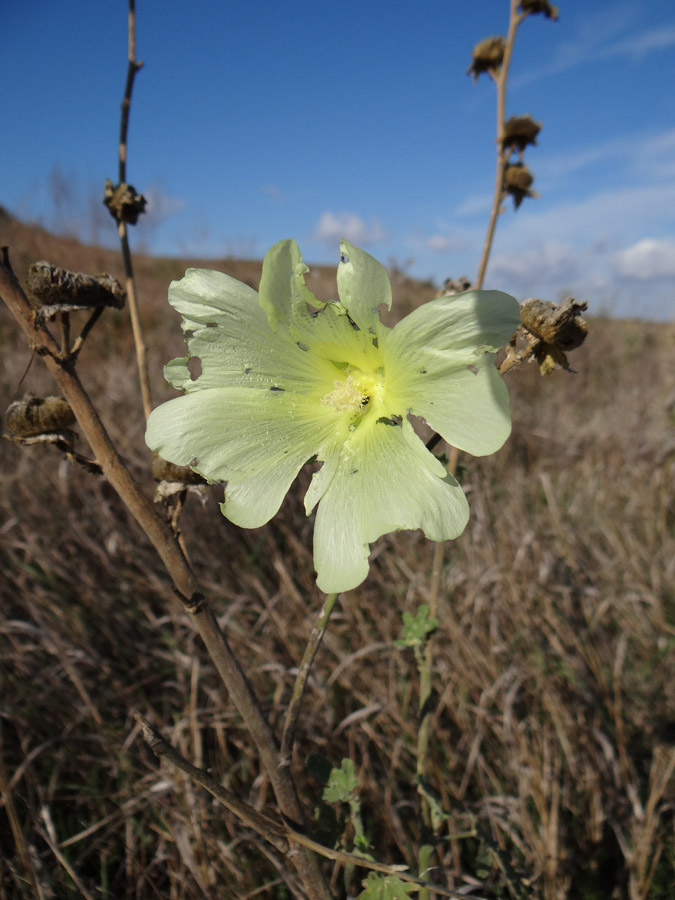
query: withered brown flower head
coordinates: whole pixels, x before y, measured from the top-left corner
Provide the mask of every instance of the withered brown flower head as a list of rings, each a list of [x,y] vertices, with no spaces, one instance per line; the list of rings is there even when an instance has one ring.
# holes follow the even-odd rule
[[[521,0],[520,5],[521,11],[526,14],[531,14],[542,13],[549,19],[557,20],[559,13],[559,9],[546,0]]]
[[[472,53],[472,62],[467,70],[466,74],[472,74],[474,83],[477,81],[478,75],[484,72],[491,72],[496,73],[499,69],[502,63],[505,49],[505,40],[503,36],[492,36],[481,41],[474,46]]]
[[[125,183],[114,185],[110,180],[106,180],[105,185],[103,203],[117,222],[123,221],[129,224],[135,225],[140,214],[144,213],[147,202],[145,197],[137,192],[132,185]]]
[[[542,124],[533,120],[528,114],[523,116],[513,116],[504,123],[504,128],[502,142],[503,150],[517,150],[522,153],[522,152],[528,144],[536,145],[536,138],[541,129]]]
[[[511,163],[506,168],[504,174],[504,192],[512,196],[514,201],[514,205],[517,210],[525,197],[538,197],[537,193],[531,189],[534,180],[534,176],[527,166],[522,163]]]

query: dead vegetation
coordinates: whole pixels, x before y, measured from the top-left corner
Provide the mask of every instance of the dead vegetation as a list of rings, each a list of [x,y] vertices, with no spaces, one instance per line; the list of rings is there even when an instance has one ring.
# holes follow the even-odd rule
[[[594,320],[588,342],[574,354],[575,374],[559,371],[543,379],[534,363],[508,374],[515,430],[505,448],[493,458],[461,460],[473,517],[463,537],[447,547],[440,611],[429,780],[447,817],[440,849],[444,865],[436,877],[454,888],[476,881],[486,897],[667,899],[675,879],[675,497],[675,328],[661,324]],[[264,812],[270,795],[244,728],[180,608],[172,603],[161,565],[109,486],[45,445],[22,447],[3,439],[0,505],[0,674],[2,689],[0,728],[0,897],[206,898],[285,897],[285,862],[178,772],[156,761],[140,739],[132,712],[139,710],[194,764],[206,767],[226,786]],[[349,755],[358,771],[365,829],[378,859],[414,865],[421,832],[415,772],[417,671],[411,651],[395,647],[403,611],[413,612],[428,596],[433,546],[417,533],[399,533],[378,541],[368,582],[342,597],[313,670],[293,762],[308,808],[318,804],[322,790],[305,768],[308,754],[323,754],[334,766]],[[268,527],[239,531],[219,514],[215,487],[205,507],[190,499],[181,526],[193,564],[216,603],[218,616],[279,732],[298,664],[321,601],[313,581],[310,522],[299,502],[310,473],[301,473],[300,482]],[[77,369],[133,473],[153,491],[150,454],[145,449],[133,343],[124,311],[108,310],[83,349]],[[177,318],[165,302],[168,281],[182,275],[185,262],[137,257],[136,268],[156,403],[172,394],[161,378],[161,365],[183,351]],[[0,237],[20,278],[37,258],[77,270],[121,274],[117,254],[58,239],[2,216]],[[54,393],[48,376],[25,346],[2,308],[0,377],[4,407],[28,390],[39,396]],[[404,278],[397,286],[399,314],[434,294]],[[227,260],[207,262],[256,285],[259,264]],[[334,268],[318,271],[317,294],[333,296]],[[334,873],[335,891],[347,897],[341,872]]]

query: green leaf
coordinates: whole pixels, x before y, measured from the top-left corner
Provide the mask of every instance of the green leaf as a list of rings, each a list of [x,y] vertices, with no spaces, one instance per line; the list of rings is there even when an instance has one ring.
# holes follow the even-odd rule
[[[322,796],[323,800],[328,803],[333,803],[340,802],[349,803],[358,787],[358,781],[354,769],[354,763],[349,759],[342,759],[341,768],[333,768],[330,774],[327,786],[324,790]]]
[[[401,633],[401,637],[395,641],[395,646],[418,647],[423,646],[428,635],[438,627],[439,619],[429,617],[429,608],[427,604],[421,604],[415,616],[408,612],[403,612],[403,627]]]
[[[405,883],[395,875],[383,875],[371,872],[363,883],[364,891],[358,895],[357,900],[408,900],[410,893],[420,889],[418,885]]]

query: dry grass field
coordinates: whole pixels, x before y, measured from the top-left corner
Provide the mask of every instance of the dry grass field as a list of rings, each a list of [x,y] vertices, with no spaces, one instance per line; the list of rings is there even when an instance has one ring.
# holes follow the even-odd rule
[[[475,884],[484,898],[669,900],[675,889],[675,326],[591,317],[589,340],[570,358],[576,374],[559,371],[544,379],[532,365],[507,374],[515,428],[502,452],[488,459],[463,458],[461,473],[473,515],[462,538],[446,546],[436,647],[429,779],[448,818],[441,829],[436,879],[455,889]],[[21,447],[2,439],[0,472],[0,896],[121,900],[289,897],[282,878],[287,863],[178,772],[156,760],[140,738],[131,713],[139,709],[190,759],[261,810],[273,799],[245,729],[175,598],[159,560],[110,487],[45,446]],[[312,753],[336,765],[349,756],[358,774],[364,829],[378,860],[415,865],[421,825],[415,775],[418,676],[413,653],[397,646],[403,611],[414,612],[429,596],[433,546],[418,533],[400,532],[376,543],[369,579],[341,598],[312,672],[293,764],[307,810],[319,805],[322,790],[306,763]],[[241,531],[221,517],[214,487],[204,507],[191,498],[181,521],[188,552],[233,647],[258,691],[270,720],[279,730],[307,638],[323,599],[313,583],[311,528],[300,501],[310,473],[303,473],[275,519],[262,529]],[[149,494],[153,489],[127,311],[106,313],[86,345],[77,369],[121,453]],[[187,261],[137,257],[137,278],[156,403],[173,395],[161,376],[162,364],[183,351],[178,318],[165,301],[169,280],[181,276]],[[79,270],[122,274],[118,254],[58,238],[2,215],[0,234],[19,278],[36,258]],[[0,309],[0,389],[3,407],[29,390],[41,396],[54,390],[5,308]],[[396,317],[434,295],[434,289],[399,276],[394,279]],[[259,262],[201,261],[257,286]],[[326,862],[337,897],[354,896],[364,872],[348,879]],[[334,268],[317,270],[312,286],[321,297],[334,296]]]

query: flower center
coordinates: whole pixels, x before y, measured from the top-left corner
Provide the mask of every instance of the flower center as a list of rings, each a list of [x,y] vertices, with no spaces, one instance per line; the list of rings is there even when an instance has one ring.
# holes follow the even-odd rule
[[[361,380],[350,374],[345,381],[337,379],[333,382],[334,388],[321,398],[321,404],[331,406],[336,412],[356,412],[362,410],[368,403],[370,399],[366,385]]]

